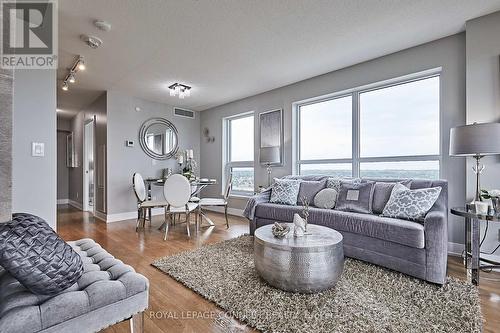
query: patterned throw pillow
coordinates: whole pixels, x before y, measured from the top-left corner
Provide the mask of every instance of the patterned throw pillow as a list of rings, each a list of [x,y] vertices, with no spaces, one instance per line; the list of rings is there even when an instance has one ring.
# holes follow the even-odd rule
[[[372,204],[374,188],[374,181],[366,181],[362,183],[343,182],[338,196],[337,201],[335,208],[336,210],[360,213],[368,214],[372,214]]]
[[[275,203],[289,205],[296,205],[300,186],[301,180],[283,179],[279,179],[275,178],[271,193],[270,202]]]
[[[411,184],[411,180],[404,180],[397,182],[376,182],[374,188],[374,193],[373,198],[372,209],[374,214],[381,214],[387,203],[391,195],[393,189],[396,183],[400,183],[410,189]]]
[[[423,221],[427,213],[432,207],[438,198],[441,191],[441,187],[426,188],[410,190],[405,186],[399,183],[394,186],[388,202],[381,215],[387,217],[397,218],[418,221]]]
[[[340,192],[340,190],[342,183],[350,183],[359,184],[363,181],[359,178],[328,178],[327,180],[326,187],[334,189],[338,192]]]

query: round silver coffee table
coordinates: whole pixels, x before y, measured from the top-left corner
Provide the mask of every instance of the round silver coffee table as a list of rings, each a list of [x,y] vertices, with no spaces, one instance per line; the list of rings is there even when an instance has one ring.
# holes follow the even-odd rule
[[[254,262],[257,271],[264,280],[272,286],[287,291],[305,293],[313,293],[328,289],[334,286],[340,277],[344,267],[343,238],[339,232],[326,227],[308,224],[308,235],[295,238],[293,234],[293,224],[289,224],[291,231],[284,239],[275,238],[272,233],[272,225],[267,225],[259,228],[255,231],[254,244]]]

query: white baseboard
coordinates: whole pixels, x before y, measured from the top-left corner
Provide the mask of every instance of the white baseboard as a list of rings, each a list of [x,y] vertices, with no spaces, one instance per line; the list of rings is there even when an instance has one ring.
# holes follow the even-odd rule
[[[243,210],[241,209],[232,208],[228,208],[228,215],[238,216],[239,217],[243,217]],[[213,211],[215,212],[224,213],[224,208],[219,206],[211,206],[207,207],[203,207],[203,210]]]
[[[101,212],[102,216],[101,217],[95,216],[109,223],[118,222],[126,220],[135,219],[137,218],[137,211],[132,212],[127,212],[121,213],[109,214],[105,216]],[[243,209],[228,208],[228,214],[235,216],[243,217]],[[215,207],[203,207],[204,210],[212,211],[222,213],[224,212],[224,207],[219,207],[213,206]],[[164,208],[152,208],[152,215],[155,216],[164,214]]]
[[[80,210],[83,210],[83,208],[82,204],[73,200],[69,199],[68,200],[68,204],[71,206]]]
[[[105,221],[108,223],[116,222],[133,219],[137,219],[137,211],[132,211],[134,212],[129,212],[110,214],[106,215],[106,217]],[[152,210],[152,214],[153,216],[162,215],[164,214],[164,208],[153,208]]]
[[[448,255],[455,256],[461,256],[464,249],[464,245],[459,243],[448,242]]]
[[[97,211],[95,211],[94,216],[96,218],[105,222],[106,222],[107,218],[107,215],[101,212]]]
[[[69,204],[69,199],[58,199],[57,201],[57,205],[60,205]]]

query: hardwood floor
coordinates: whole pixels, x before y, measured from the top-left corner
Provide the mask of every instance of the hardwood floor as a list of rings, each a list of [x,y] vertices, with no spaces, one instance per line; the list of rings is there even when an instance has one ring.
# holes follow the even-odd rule
[[[149,264],[155,259],[196,248],[203,245],[229,239],[248,232],[248,223],[244,218],[230,217],[230,229],[225,228],[225,221],[222,214],[210,213],[210,217],[216,223],[216,227],[204,228],[196,235],[193,225],[191,238],[187,237],[185,224],[178,224],[170,229],[167,241],[163,241],[163,233],[156,228],[162,223],[162,216],[153,217],[153,226],[137,233],[135,231],[135,220],[107,224],[71,207],[63,206],[58,210],[58,232],[65,241],[91,237],[113,255],[134,267],[136,271],[146,276],[150,281],[150,306],[145,315],[145,333],[169,332],[214,332],[218,333],[249,332],[257,332],[235,320],[226,316],[219,308]],[[483,315],[485,320],[484,331],[489,333],[500,332],[500,273],[481,273],[480,295]],[[460,258],[449,256],[448,267],[449,275],[463,279],[467,277]],[[129,322],[122,322],[105,330],[106,333],[129,332]],[[491,281],[486,279],[498,279],[498,281]]]

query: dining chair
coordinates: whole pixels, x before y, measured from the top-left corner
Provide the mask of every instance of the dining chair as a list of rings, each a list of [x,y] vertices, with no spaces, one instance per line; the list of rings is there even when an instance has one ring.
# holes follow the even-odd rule
[[[175,174],[167,178],[164,185],[164,194],[167,204],[165,211],[165,221],[164,225],[165,229],[164,240],[166,240],[168,232],[169,224],[167,220],[168,217],[172,223],[173,217],[177,214],[185,214],[186,217],[187,233],[190,238],[190,215],[192,211],[196,210],[198,203],[190,202],[191,194],[191,186],[189,180],[181,174]]]
[[[137,219],[136,230],[137,232],[142,223],[143,228],[147,219],[149,221],[151,227],[152,213],[152,208],[161,207],[167,206],[167,202],[163,200],[159,201],[148,200],[147,192],[144,180],[140,173],[135,172],[132,181],[134,193],[136,197],[137,201],[138,216]],[[149,214],[149,220],[147,215]]]
[[[216,206],[224,206],[224,211],[226,223],[226,227],[229,228],[228,213],[227,214],[228,208],[228,200],[232,187],[232,173],[230,173],[226,182],[226,186],[223,198],[201,198],[198,203],[199,207],[198,211],[198,215],[201,221],[202,216],[201,212],[203,207]]]

